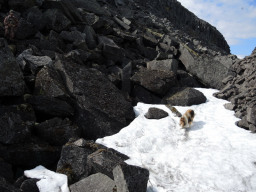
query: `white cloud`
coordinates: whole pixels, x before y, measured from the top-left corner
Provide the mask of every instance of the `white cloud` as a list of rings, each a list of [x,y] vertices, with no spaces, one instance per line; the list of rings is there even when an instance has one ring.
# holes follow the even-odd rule
[[[192,12],[200,18],[208,22],[215,27],[223,34],[229,45],[233,45],[238,44],[240,39],[256,38],[256,7],[255,0],[214,0],[216,1],[208,0],[178,0],[181,4]]]

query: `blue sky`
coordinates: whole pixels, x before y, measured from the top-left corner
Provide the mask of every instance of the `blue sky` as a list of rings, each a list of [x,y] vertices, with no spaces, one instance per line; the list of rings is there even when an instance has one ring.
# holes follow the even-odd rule
[[[208,22],[212,25],[216,27],[223,35],[227,41],[230,47],[231,53],[236,55],[241,58],[245,56],[250,55],[253,50],[256,46],[256,0],[178,0],[181,4],[192,12],[200,18]]]

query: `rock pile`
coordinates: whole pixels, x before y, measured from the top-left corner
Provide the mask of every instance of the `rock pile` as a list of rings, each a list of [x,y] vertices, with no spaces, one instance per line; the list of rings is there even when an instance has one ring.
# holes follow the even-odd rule
[[[8,186],[11,191],[13,187],[10,183],[14,183],[21,175],[23,171],[39,165],[67,174],[69,178],[70,184],[81,182],[71,188],[79,190],[79,186],[85,184],[92,179],[110,181],[109,186],[114,182],[118,189],[124,186],[126,190],[133,191],[138,188],[138,180],[142,186],[141,191],[145,191],[148,177],[147,170],[127,165],[123,161],[123,156],[116,152],[110,153],[108,149],[91,149],[87,147],[87,141],[114,134],[127,125],[134,119],[133,105],[139,102],[161,104],[159,103],[180,105],[193,104],[205,101],[204,96],[192,88],[202,86],[218,88],[222,87],[221,80],[232,72],[229,68],[238,60],[233,56],[229,56],[229,47],[221,34],[209,24],[199,19],[183,7],[175,0],[169,0],[161,1],[160,5],[154,6],[159,1],[105,0],[90,0],[86,1],[78,0],[33,0],[29,1],[19,0],[0,0],[0,131],[0,186]],[[19,23],[14,41],[4,38],[3,20],[10,9],[14,10]],[[19,182],[18,188],[27,187],[30,183],[35,184],[35,180],[29,181]],[[177,96],[184,94],[188,95],[181,102]],[[78,138],[86,139],[78,145]],[[199,25],[201,29],[194,29],[194,25]],[[74,159],[79,154],[80,159]],[[172,9],[181,11],[168,11]],[[108,165],[102,167],[101,163]],[[247,116],[252,121],[252,116]]]
[[[235,116],[242,119],[237,122],[238,126],[246,129],[250,129],[252,132],[256,132],[256,115],[255,117],[256,111],[256,47],[251,55],[246,57],[243,59],[237,62],[232,65],[232,75],[228,76],[223,80],[223,84],[226,86],[215,95],[219,98],[225,99],[231,102],[231,103],[225,105],[226,108],[235,111]]]

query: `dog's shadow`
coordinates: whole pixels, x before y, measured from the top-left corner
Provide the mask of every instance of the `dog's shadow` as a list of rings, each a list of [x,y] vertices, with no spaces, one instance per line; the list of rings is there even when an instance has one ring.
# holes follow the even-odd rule
[[[190,140],[189,139],[189,132],[194,131],[196,131],[202,129],[203,127],[206,123],[202,121],[195,121],[190,128],[186,129],[185,132],[185,137],[184,141]]]
[[[196,131],[202,129],[206,123],[203,121],[194,121],[192,125],[189,129],[186,130],[188,131]]]

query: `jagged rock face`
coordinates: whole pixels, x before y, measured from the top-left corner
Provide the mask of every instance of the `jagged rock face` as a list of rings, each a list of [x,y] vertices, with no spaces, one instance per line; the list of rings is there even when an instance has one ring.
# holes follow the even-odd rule
[[[231,69],[235,75],[226,77],[223,81],[225,87],[218,93],[215,95],[219,98],[230,100],[231,104],[226,106],[225,107],[232,110],[235,110],[235,116],[242,119],[238,122],[238,126],[246,129],[250,129],[252,132],[256,132],[256,121],[255,117],[256,107],[256,65],[255,66],[256,60],[256,50],[255,48],[251,55],[244,58],[244,59],[237,62],[233,64]]]
[[[222,80],[228,76],[228,75],[232,74],[230,70],[231,65],[236,61],[236,58],[225,56],[213,56],[205,54],[201,54],[191,49],[187,46],[183,45],[180,46],[180,51],[181,53],[179,58],[186,68],[186,70],[190,72],[191,74],[195,76],[204,84],[209,87],[220,89],[223,87]]]
[[[145,6],[149,8],[151,12],[160,15],[162,15],[170,20],[172,24],[181,29],[188,34],[206,42],[210,43],[215,45],[227,53],[230,53],[230,49],[229,46],[221,33],[214,27],[208,23],[200,19],[191,12],[182,6],[181,3],[176,0],[163,0],[159,1],[153,0],[140,0],[135,2],[137,2],[137,3]]]

